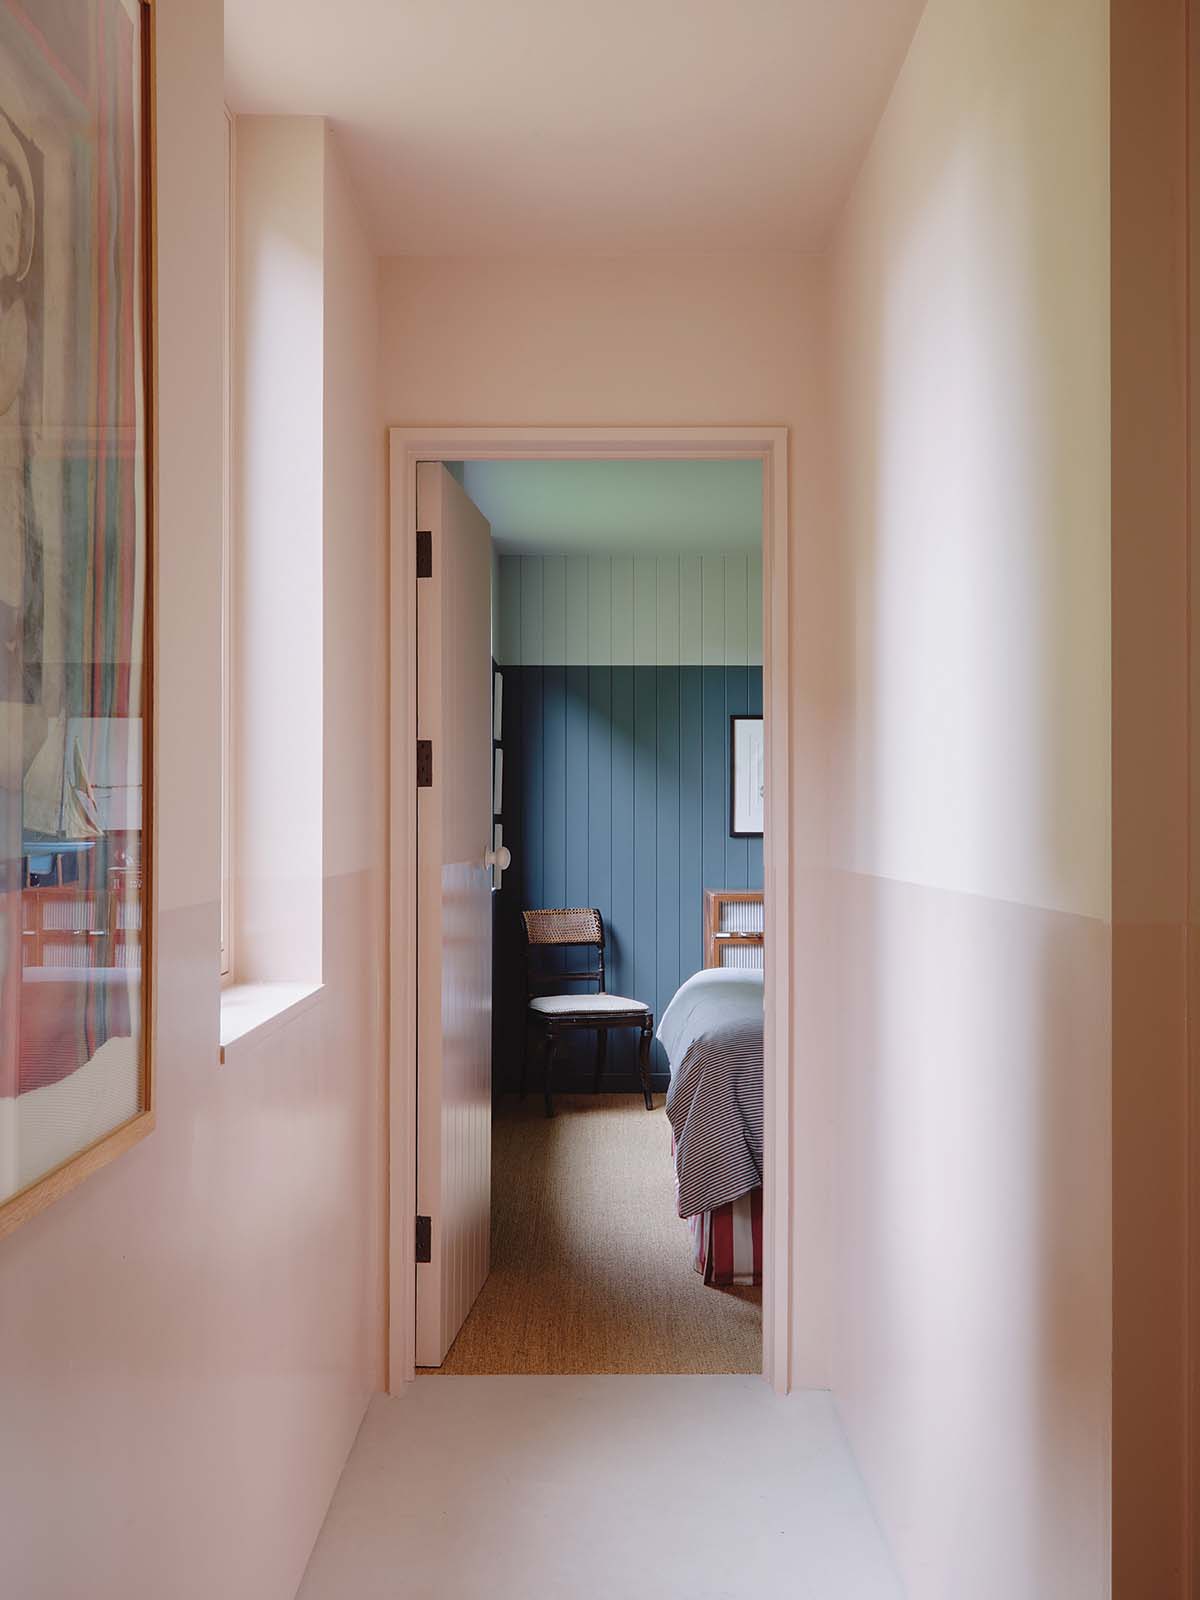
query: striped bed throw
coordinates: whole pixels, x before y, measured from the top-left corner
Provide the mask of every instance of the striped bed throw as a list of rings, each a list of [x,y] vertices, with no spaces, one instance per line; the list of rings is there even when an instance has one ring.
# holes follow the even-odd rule
[[[762,1188],[758,1188],[712,1211],[706,1211],[689,1219],[693,1246],[693,1265],[706,1284],[714,1287],[757,1286],[762,1284],[763,1238],[762,1231]]]
[[[672,1067],[666,1109],[671,1128],[678,1214],[690,1222],[695,1268],[714,1286],[762,1283],[762,1148],[763,1010],[761,973],[724,969],[707,969],[684,982],[665,1012],[657,1032]]]
[[[672,1070],[665,1108],[674,1138],[679,1215],[684,1218],[717,1208],[762,1185],[763,1138],[763,975],[734,969],[705,969],[684,982],[665,1011],[657,1031]]]

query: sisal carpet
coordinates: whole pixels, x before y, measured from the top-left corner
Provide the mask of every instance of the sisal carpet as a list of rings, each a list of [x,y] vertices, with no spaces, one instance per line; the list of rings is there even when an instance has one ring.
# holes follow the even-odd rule
[[[556,1095],[556,1116],[546,1120],[539,1094],[520,1102],[507,1096],[495,1110],[493,1138],[492,1272],[441,1369],[443,1374],[631,1374],[756,1373],[761,1371],[761,1290],[706,1288],[691,1266],[689,1227],[675,1215],[669,1129],[658,1095],[653,1113],[646,1111],[639,1095]]]

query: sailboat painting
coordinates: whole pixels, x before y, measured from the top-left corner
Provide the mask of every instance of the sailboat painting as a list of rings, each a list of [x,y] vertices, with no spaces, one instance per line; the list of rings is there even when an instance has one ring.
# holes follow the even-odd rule
[[[153,1124],[150,1012],[151,853],[149,835],[152,537],[153,16],[145,0],[5,0],[0,7],[0,1236],[147,1133]]]

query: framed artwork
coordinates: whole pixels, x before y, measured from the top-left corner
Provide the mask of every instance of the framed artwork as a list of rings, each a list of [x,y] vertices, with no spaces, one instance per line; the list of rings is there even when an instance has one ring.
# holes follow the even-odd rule
[[[0,8],[0,1236],[9,1231],[151,1131],[154,1114],[152,1059],[152,636],[154,577],[154,315],[153,13],[148,0],[6,0]]]
[[[762,836],[764,830],[765,784],[764,730],[762,716],[735,716],[731,716],[730,753],[730,832],[732,837],[747,837]]]

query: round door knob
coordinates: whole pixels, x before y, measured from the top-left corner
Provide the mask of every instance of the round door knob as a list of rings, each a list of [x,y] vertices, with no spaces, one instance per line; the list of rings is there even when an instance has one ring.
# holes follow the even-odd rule
[[[489,849],[485,852],[484,865],[490,868],[497,868],[502,872],[509,869],[511,862],[511,853],[507,846],[502,845],[498,850]]]

